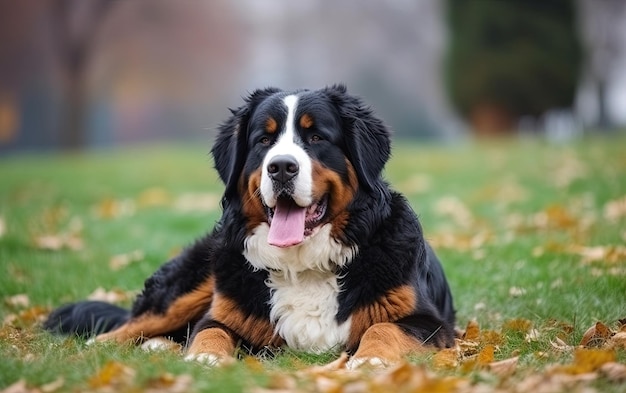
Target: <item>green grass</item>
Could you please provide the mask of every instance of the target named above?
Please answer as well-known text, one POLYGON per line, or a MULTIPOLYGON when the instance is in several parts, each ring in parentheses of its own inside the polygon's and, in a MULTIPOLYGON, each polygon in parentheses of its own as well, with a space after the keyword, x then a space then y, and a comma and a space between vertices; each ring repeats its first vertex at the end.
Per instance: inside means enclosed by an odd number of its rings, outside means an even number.
MULTIPOLYGON (((4 322, 0 331, 0 390, 24 378, 29 387, 38 387, 63 377, 61 391, 97 389, 107 365, 124 365, 135 373, 131 379, 107 383, 122 392, 169 386, 171 375, 190 374, 190 391, 239 391, 255 386, 267 386, 277 373, 291 373, 308 365, 329 362, 336 354, 314 355, 282 351, 272 360, 243 362, 218 370, 182 361, 179 353, 146 353, 134 347, 110 345, 88 346, 81 340, 54 337, 40 330, 36 322, 50 309, 68 301, 82 300, 99 287, 129 294, 141 288, 144 279, 179 249, 210 228, 219 216, 217 201, 222 188, 204 148, 185 146, 155 146, 72 155, 22 156, 0 159, 0 219, 5 228, 0 238, 0 317, 4 322), (36 242, 44 234, 58 240, 66 236, 83 243, 78 249, 44 250, 36 242), (140 259, 116 271, 108 265, 113 256, 140 251, 140 259), (13 304, 11 296, 27 294, 29 305, 13 304)), ((384 175, 395 188, 405 193, 421 219, 424 230, 442 260, 454 294, 459 326, 463 327, 471 320, 476 320, 482 330, 494 330, 504 338, 495 354, 496 361, 520 355, 517 378, 545 371, 550 365, 571 362, 572 352, 555 352, 550 341, 558 336, 571 345, 577 345, 585 331, 598 320, 615 329, 617 320, 626 317, 626 256, 617 248, 626 242, 626 212, 613 216, 605 212, 611 202, 621 199, 626 205, 626 137, 588 138, 571 144, 552 145, 540 140, 504 140, 449 146, 398 143, 384 175), (526 333, 504 328, 511 319, 527 319, 538 332, 537 339, 527 340, 526 333), (617 250, 612 256, 586 263, 582 247, 601 247, 600 251, 617 250)), ((469 372, 458 369, 434 371, 439 375, 450 375, 493 386, 503 381, 479 371, 469 372)), ((598 379, 597 388, 618 391, 626 385, 598 379)), ((433 353, 412 359, 433 370, 433 353)), ((616 350, 618 361, 626 362, 625 350, 616 350)), ((123 379, 123 371, 112 374, 123 379)))

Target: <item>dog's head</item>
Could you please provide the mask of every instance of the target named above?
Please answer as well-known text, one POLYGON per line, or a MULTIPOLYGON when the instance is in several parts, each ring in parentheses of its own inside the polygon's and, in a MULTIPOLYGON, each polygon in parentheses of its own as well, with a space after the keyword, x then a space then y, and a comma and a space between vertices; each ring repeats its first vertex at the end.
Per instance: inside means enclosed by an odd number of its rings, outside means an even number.
POLYGON ((319 90, 287 92, 272 88, 256 91, 247 98, 244 105, 232 111, 232 116, 221 126, 212 152, 217 170, 226 187, 224 201, 239 199, 250 230, 265 222, 270 225, 268 243, 280 247, 287 247, 299 244, 325 224, 332 223, 334 231, 340 231, 347 219, 347 208, 358 193, 378 193, 382 187, 381 172, 390 154, 390 137, 387 127, 356 97, 349 95, 343 85, 336 85, 319 90))

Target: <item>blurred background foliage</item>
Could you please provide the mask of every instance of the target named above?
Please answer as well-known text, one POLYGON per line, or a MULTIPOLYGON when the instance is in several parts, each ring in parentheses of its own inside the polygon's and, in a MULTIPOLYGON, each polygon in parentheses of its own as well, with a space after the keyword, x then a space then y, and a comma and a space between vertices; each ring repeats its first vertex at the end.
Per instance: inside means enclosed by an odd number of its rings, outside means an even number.
POLYGON ((558 140, 577 138, 586 133, 619 129, 626 124, 626 0, 408 0, 381 2, 370 0, 315 1, 249 0, 228 1, 108 0, 0 0, 0 152, 73 150, 161 140, 200 141, 208 145, 217 124, 227 115, 226 108, 241 105, 241 97, 258 87, 313 88, 344 81, 353 93, 362 95, 392 127, 397 138, 425 138, 452 141, 478 135, 534 133, 558 140))
POLYGON ((573 107, 582 58, 581 46, 576 33, 575 3, 570 0, 531 1, 527 0, 476 1, 450 0, 449 23, 451 33, 448 63, 448 81, 451 100, 462 116, 470 121, 474 129, 484 133, 511 130, 522 115, 539 116, 553 108, 569 108, 573 107))

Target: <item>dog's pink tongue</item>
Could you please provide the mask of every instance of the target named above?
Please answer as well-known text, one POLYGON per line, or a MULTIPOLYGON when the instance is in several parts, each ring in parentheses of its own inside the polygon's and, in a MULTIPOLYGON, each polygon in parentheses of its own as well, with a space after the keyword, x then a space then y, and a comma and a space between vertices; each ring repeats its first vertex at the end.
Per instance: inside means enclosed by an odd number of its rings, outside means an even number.
POLYGON ((303 241, 305 228, 306 208, 299 207, 291 199, 279 198, 277 202, 271 222, 268 237, 268 244, 280 247, 287 247, 299 244, 303 241))

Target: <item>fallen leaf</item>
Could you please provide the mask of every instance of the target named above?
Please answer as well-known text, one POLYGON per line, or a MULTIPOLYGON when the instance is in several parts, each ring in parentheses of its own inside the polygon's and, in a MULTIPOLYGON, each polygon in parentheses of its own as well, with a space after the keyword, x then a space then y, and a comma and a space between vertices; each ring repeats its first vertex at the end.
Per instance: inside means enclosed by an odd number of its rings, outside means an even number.
POLYGON ((29 306, 30 302, 28 295, 24 294, 19 294, 17 295, 9 296, 4 299, 5 303, 10 306, 16 308, 24 308, 29 306))
POLYGON ((614 332, 601 322, 596 322, 596 324, 587 330, 584 334, 579 345, 584 347, 591 348, 591 347, 598 348, 602 347, 608 342, 609 338, 615 334, 614 332))
POLYGON ((163 206, 165 206, 171 203, 171 197, 167 190, 159 187, 152 187, 154 188, 149 188, 141 192, 137 198, 137 206, 141 208, 163 206))
POLYGON ((612 336, 609 341, 608 344, 609 348, 617 349, 626 350, 626 331, 620 331, 612 336))
POLYGON ((609 201, 604 205, 603 212, 604 218, 611 221, 615 222, 626 216, 626 195, 622 197, 614 200, 609 201))
POLYGON ((523 333, 528 333, 533 325, 532 321, 526 319, 520 318, 516 318, 518 319, 513 319, 505 321, 503 325, 503 330, 505 331, 523 333))
POLYGON ((144 252, 140 250, 135 250, 128 253, 123 254, 119 254, 112 257, 109 262, 109 268, 114 271, 120 270, 125 267, 134 262, 138 262, 144 259, 144 252))
POLYGON ((135 376, 135 370, 119 362, 113 361, 109 361, 95 374, 89 378, 89 385, 93 388, 113 387, 117 387, 130 384, 135 376))
POLYGON ((458 355, 458 350, 455 348, 447 348, 437 352, 433 357, 432 362, 434 368, 443 370, 448 369, 452 369, 456 368, 459 364, 458 355))
POLYGON ((193 380, 192 376, 187 374, 175 375, 168 373, 164 373, 156 378, 148 380, 144 392, 149 393, 182 393, 190 391, 193 380))
POLYGON ((524 288, 516 287, 511 287, 509 290, 509 296, 514 297, 518 297, 522 296, 526 294, 526 290, 524 288))
POLYGON ((68 249, 74 251, 80 251, 83 247, 83 241, 79 234, 58 233, 60 234, 48 234, 35 236, 33 240, 36 248, 51 251, 58 251, 64 249, 68 249))
POLYGON ((540 336, 540 332, 536 329, 530 329, 530 331, 526 334, 525 339, 525 341, 529 343, 532 342, 536 342, 539 340, 540 336))
POLYGON ((476 320, 470 320, 467 325, 466 328, 465 332, 463 336, 463 340, 468 341, 478 341, 478 340, 480 336, 480 329, 478 324, 476 320))
POLYGON ((41 386, 40 387, 41 392, 46 393, 51 393, 57 391, 63 387, 65 383, 65 382, 64 378, 60 376, 55 380, 41 386))
POLYGON ((24 379, 20 379, 11 385, 0 391, 0 393, 27 393, 34 392, 34 390, 33 389, 29 389, 25 380, 24 379))
POLYGON ((563 340, 558 337, 556 337, 554 341, 550 341, 550 343, 555 350, 565 352, 571 351, 575 348, 574 347, 569 345, 563 341, 563 340))
POLYGON ((596 349, 577 348, 574 352, 574 359, 572 364, 556 366, 551 371, 555 373, 563 373, 576 375, 579 374, 584 374, 596 371, 604 364, 617 361, 615 351, 596 349))
POLYGON ((440 215, 449 217, 458 225, 462 227, 470 227, 474 220, 472 213, 462 201, 457 196, 444 196, 435 203, 435 211, 440 215))
POLYGON ((121 290, 115 289, 108 291, 101 287, 99 287, 87 297, 89 300, 100 301, 111 303, 118 303, 126 301, 129 299, 129 294, 121 290))
POLYGON ((478 353, 477 360, 477 364, 480 366, 485 366, 493 362, 494 362, 494 358, 495 348, 493 345, 487 345, 478 353))
POLYGON ((605 376, 612 382, 621 382, 626 381, 626 365, 619 363, 613 362, 609 362, 604 364, 600 367, 600 372, 605 376))
POLYGON ((490 344, 495 346, 499 346, 503 344, 504 344, 505 340, 504 336, 501 334, 495 331, 491 330, 484 330, 486 331, 481 331, 480 336, 480 341, 481 343, 486 345, 490 344))
POLYGON ((132 200, 128 199, 124 199, 120 200, 111 198, 104 198, 93 208, 97 217, 107 219, 111 219, 115 218, 132 216, 136 210, 135 204, 132 200))
POLYGON ((1 215, 0 217, 0 238, 2 238, 6 233, 6 228, 7 228, 5 220, 1 215))
POLYGON ((489 363, 488 368, 491 372, 501 377, 507 377, 511 375, 516 371, 518 363, 519 357, 520 356, 516 356, 511 358, 496 362, 489 363))
POLYGON ((178 196, 174 202, 174 206, 177 210, 185 212, 210 212, 218 210, 220 207, 220 197, 218 194, 210 193, 188 193, 178 196))

